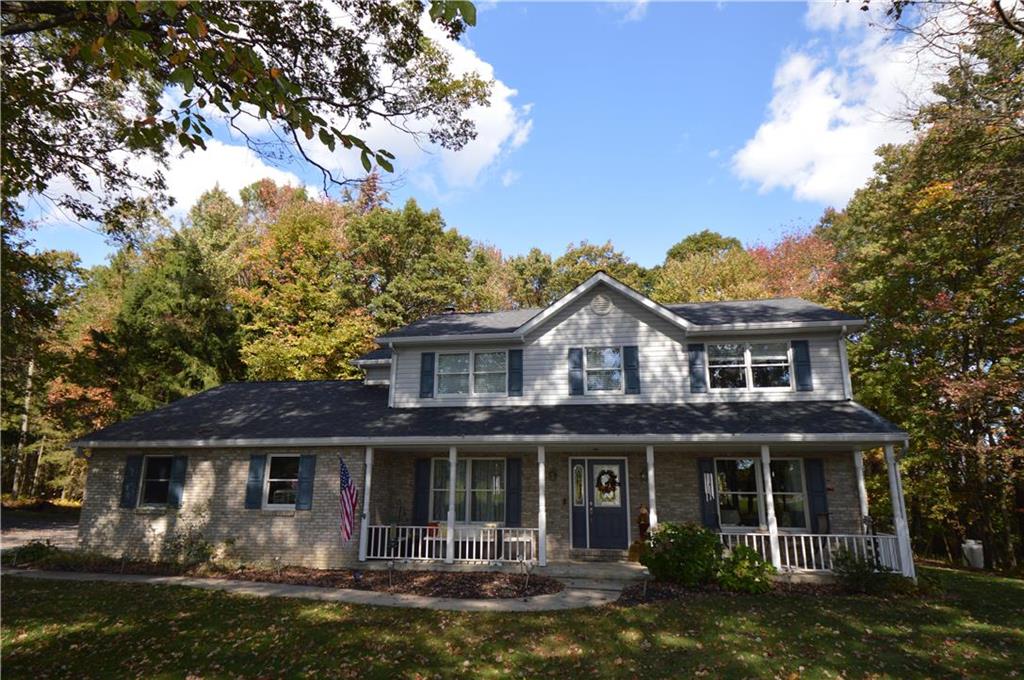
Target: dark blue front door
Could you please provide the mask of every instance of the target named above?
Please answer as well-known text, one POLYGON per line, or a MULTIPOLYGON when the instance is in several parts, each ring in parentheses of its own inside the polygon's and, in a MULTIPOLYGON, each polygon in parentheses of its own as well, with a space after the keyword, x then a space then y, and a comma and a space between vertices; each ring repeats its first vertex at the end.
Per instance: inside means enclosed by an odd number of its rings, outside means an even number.
POLYGON ((624 459, 587 459, 587 510, 589 514, 589 549, 628 549, 628 508, 626 467, 624 459))

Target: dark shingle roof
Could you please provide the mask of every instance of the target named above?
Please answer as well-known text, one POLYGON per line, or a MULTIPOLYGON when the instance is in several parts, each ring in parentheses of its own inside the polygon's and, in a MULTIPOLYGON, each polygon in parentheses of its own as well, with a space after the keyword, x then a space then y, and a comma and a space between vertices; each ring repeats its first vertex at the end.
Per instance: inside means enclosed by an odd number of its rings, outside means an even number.
POLYGON ((522 309, 494 312, 464 313, 453 313, 430 316, 414 322, 402 328, 386 333, 387 337, 434 336, 454 334, 501 333, 513 332, 543 310, 539 308, 522 309))
POLYGON ((664 305, 669 309, 697 325, 711 325, 743 323, 792 322, 837 321, 857 321, 858 317, 835 310, 798 298, 789 297, 757 300, 672 304, 664 305))
POLYGON ((362 355, 352 361, 355 363, 366 361, 389 360, 392 356, 392 350, 389 348, 382 347, 373 350, 362 355))
MULTIPOLYGON (((858 317, 835 310, 798 298, 791 297, 756 300, 692 303, 677 303, 662 305, 696 325, 715 325, 744 323, 858 321, 858 317)), ((541 308, 525 309, 493 312, 444 314, 427 317, 396 330, 386 333, 387 337, 437 336, 447 335, 507 333, 512 332, 541 312, 541 308)))
POLYGON ((116 424, 85 437, 80 443, 185 440, 399 437, 484 437, 490 435, 604 435, 773 434, 898 433, 897 427, 855 403, 814 401, 710 403, 388 408, 387 388, 365 386, 355 381, 229 383, 116 424))

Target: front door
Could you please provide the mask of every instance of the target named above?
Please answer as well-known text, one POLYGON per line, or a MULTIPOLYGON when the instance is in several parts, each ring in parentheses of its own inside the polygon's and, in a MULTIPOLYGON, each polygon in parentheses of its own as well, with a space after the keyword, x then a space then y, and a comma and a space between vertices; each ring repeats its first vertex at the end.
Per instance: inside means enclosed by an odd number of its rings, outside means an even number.
POLYGON ((574 459, 571 463, 574 490, 573 546, 579 548, 606 549, 628 549, 628 507, 626 465, 625 459, 596 459, 574 459), (577 503, 583 500, 582 507, 577 503), (580 485, 584 493, 580 494, 580 485))

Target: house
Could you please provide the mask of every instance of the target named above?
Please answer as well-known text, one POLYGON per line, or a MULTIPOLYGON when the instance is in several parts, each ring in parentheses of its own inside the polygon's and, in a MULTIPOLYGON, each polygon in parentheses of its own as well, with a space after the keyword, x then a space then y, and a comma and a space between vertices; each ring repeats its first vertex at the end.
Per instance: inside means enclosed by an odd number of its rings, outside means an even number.
POLYGON ((127 551, 156 555, 167 536, 185 523, 200 521, 209 540, 230 545, 239 557, 326 568, 349 567, 380 560, 494 565, 525 560, 540 565, 595 559, 622 560, 645 526, 667 521, 702 523, 715 529, 727 545, 751 545, 783 571, 828 571, 839 547, 876 559, 909 577, 914 571, 895 447, 906 447, 907 434, 853 400, 844 338, 864 321, 796 298, 662 306, 600 272, 547 308, 471 314, 451 313, 425 318, 377 339, 381 348, 356 360, 366 373, 363 381, 252 382, 227 384, 108 427, 78 441, 90 461, 80 528, 81 546, 119 555, 127 551), (894 534, 875 533, 870 526, 861 450, 884 447, 893 504, 894 534), (343 461, 359 493, 360 516, 350 541, 340 538, 339 461, 343 461))

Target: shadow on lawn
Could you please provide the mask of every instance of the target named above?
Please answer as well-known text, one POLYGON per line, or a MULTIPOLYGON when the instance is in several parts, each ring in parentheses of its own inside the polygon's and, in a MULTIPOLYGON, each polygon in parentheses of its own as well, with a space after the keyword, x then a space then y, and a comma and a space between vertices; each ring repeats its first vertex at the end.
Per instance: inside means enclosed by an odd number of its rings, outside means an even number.
POLYGON ((1007 677, 1024 664, 1024 583, 968 575, 939 573, 950 594, 892 601, 863 597, 818 597, 806 595, 736 596, 696 593, 676 602, 545 614, 471 614, 360 607, 294 600, 246 598, 192 589, 95 583, 65 584, 4 578, 3 663, 6 678, 78 675, 117 677, 131 675, 180 677, 190 672, 206 677, 327 675, 336 677, 507 676, 683 677, 695 675, 752 677, 796 673, 862 675, 1007 677))

